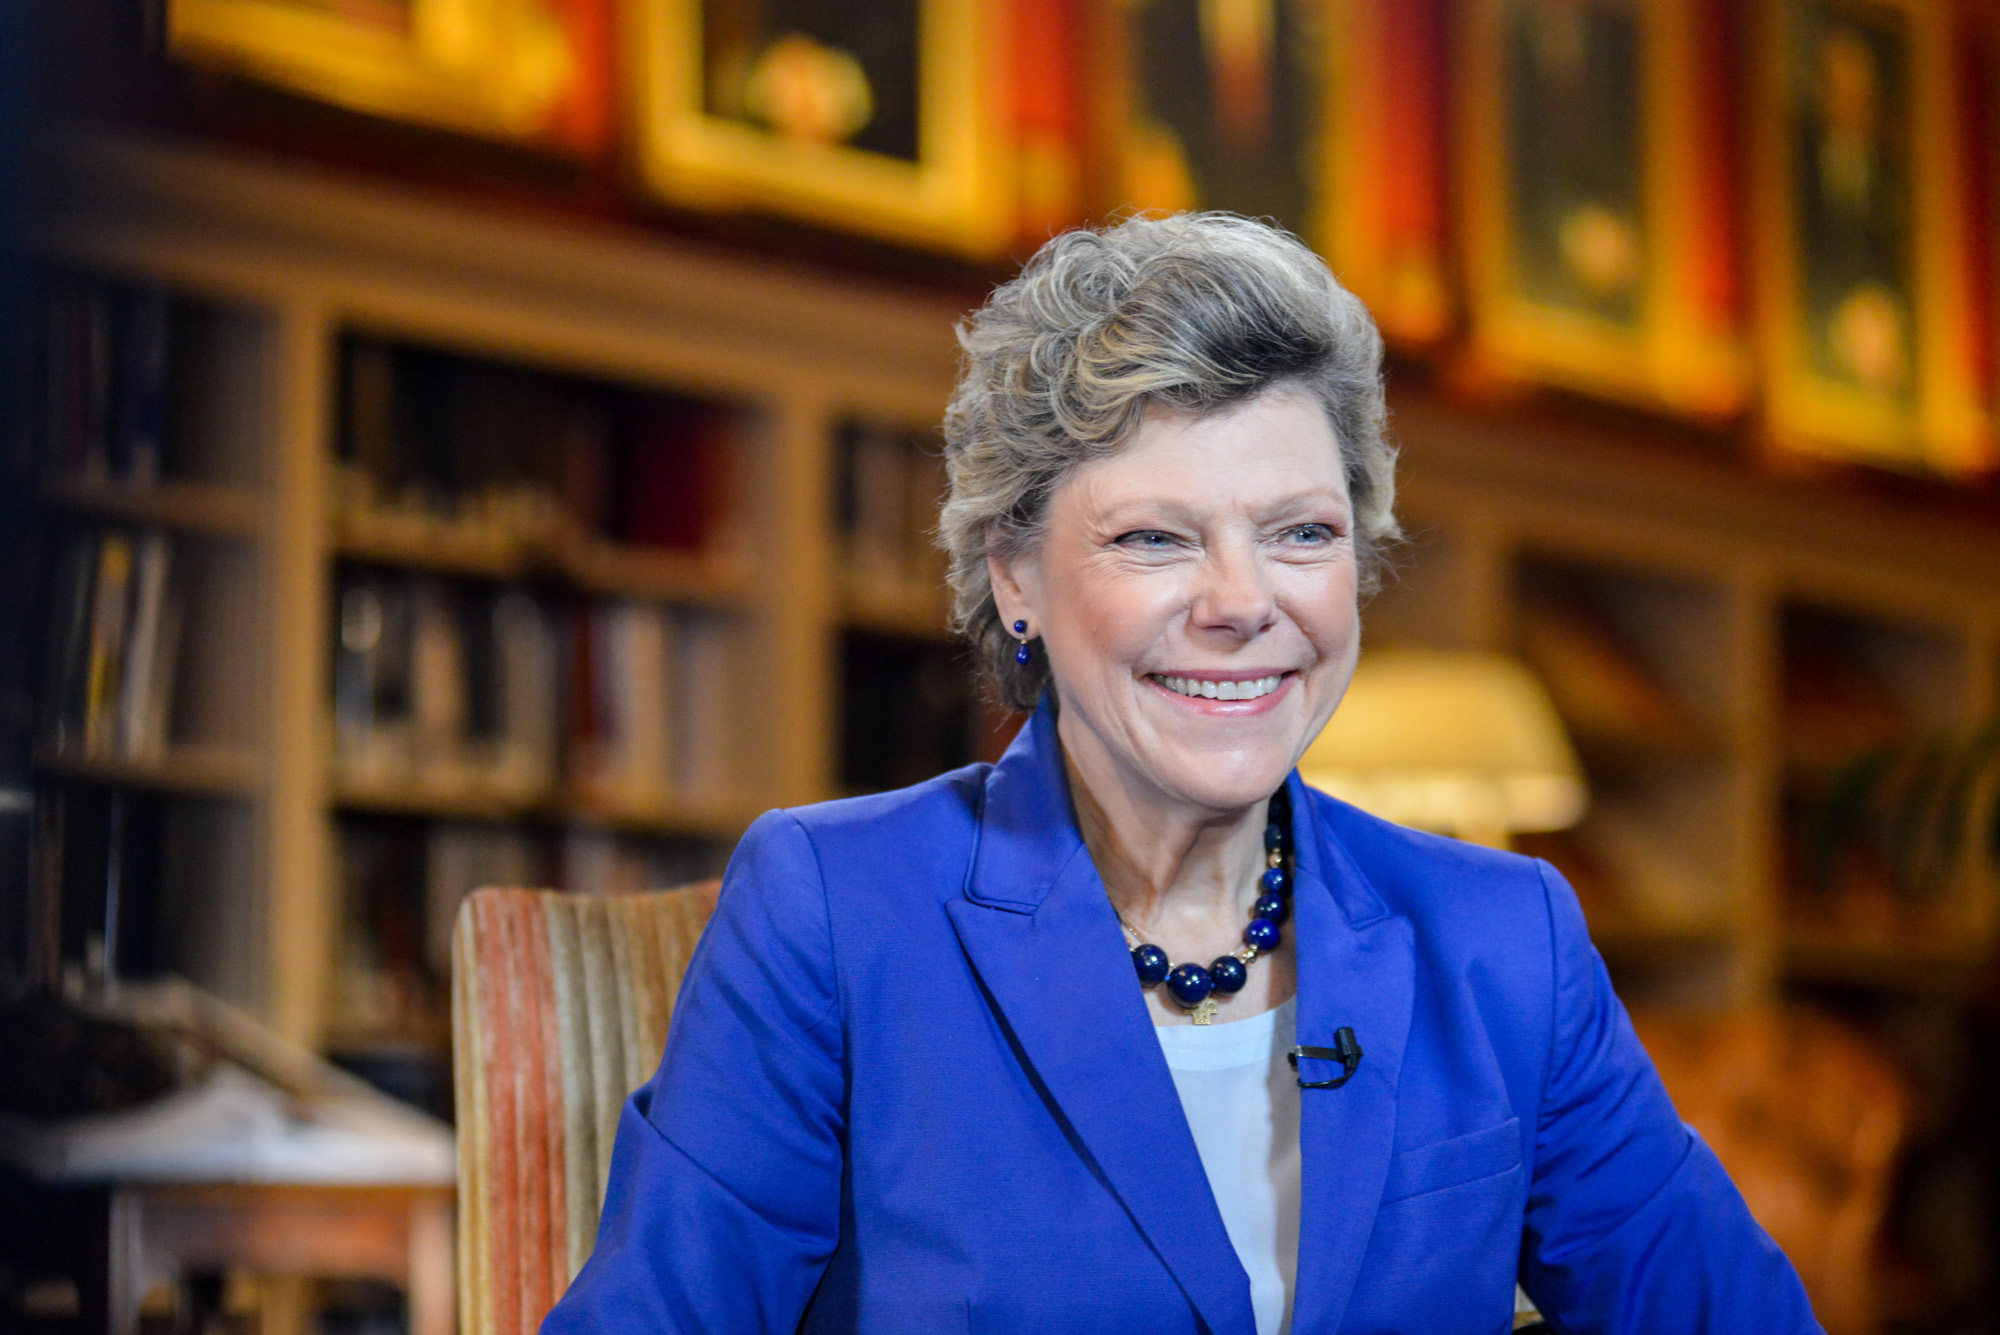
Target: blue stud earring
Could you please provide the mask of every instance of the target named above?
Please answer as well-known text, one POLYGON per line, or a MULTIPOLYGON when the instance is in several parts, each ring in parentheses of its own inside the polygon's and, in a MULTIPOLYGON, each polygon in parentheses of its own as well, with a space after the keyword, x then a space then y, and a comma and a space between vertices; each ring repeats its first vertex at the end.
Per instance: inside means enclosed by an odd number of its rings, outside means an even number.
POLYGON ((1013 622, 1013 630, 1015 635, 1022 637, 1022 641, 1018 647, 1015 656, 1015 661, 1019 664, 1025 666, 1031 661, 1031 654, 1027 641, 1027 622, 1023 619, 1013 622))

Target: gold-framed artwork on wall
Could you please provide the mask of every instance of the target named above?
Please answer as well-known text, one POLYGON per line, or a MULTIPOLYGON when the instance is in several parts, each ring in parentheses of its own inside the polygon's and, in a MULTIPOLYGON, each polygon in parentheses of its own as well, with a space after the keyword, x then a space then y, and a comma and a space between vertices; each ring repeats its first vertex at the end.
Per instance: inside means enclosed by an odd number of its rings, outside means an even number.
POLYGON ((1472 346, 1477 362, 1495 373, 1703 415, 1726 415, 1743 405, 1746 381, 1745 357, 1730 285, 1728 200, 1717 196, 1711 153, 1716 143, 1708 90, 1726 76, 1695 0, 1467 0, 1462 44, 1458 180, 1472 346))
POLYGON ((165 0, 168 50, 179 60, 250 77, 355 111, 572 151, 587 148, 604 132, 601 39, 606 0, 165 0))
POLYGON ((1000 0, 880 0, 847 6, 789 0, 624 0, 624 38, 637 164, 644 186, 666 202, 705 209, 770 211, 890 240, 980 256, 997 254, 1012 239, 1014 174, 1007 168, 1007 33, 1000 0))
POLYGON ((1323 249, 1331 227, 1327 186, 1330 97, 1329 6, 1316 0, 1095 0, 1091 12, 1089 81, 1098 213, 1222 209, 1276 221, 1323 249))
POLYGON ((1961 138, 1953 6, 1925 0, 1760 0, 1756 48, 1761 54, 1753 118, 1754 247, 1769 436, 1779 450, 1917 472, 1962 476, 1991 466, 1992 448, 1978 377, 1968 210, 1961 177, 1961 138))
POLYGON ((1095 212, 1102 218, 1133 211, 1226 210, 1280 222, 1325 256, 1346 285, 1366 301, 1386 338, 1408 345, 1431 344, 1449 331, 1454 305, 1445 256, 1442 108, 1444 12, 1441 0, 1096 0, 1091 6, 1088 75, 1095 212))

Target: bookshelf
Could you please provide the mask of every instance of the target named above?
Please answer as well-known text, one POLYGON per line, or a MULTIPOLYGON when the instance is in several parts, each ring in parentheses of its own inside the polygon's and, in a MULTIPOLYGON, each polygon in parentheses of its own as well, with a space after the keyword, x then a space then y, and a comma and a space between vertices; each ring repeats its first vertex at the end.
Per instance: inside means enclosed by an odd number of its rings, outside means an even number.
MULTIPOLYGON (((43 460, 35 500, 52 532, 158 534, 170 547, 183 613, 171 744, 142 752, 48 746, 39 773, 45 791, 68 793, 72 842, 101 845, 110 807, 124 808, 126 860, 189 901, 178 932, 127 922, 125 962, 184 971, 414 1098, 434 1098, 445 1033, 441 942, 459 891, 500 879, 619 891, 707 876, 758 811, 842 792, 839 703, 850 620, 940 649, 943 607, 909 518, 937 460, 913 447, 939 413, 952 376, 954 303, 678 247, 636 235, 515 220, 254 160, 81 130, 51 146, 44 268, 107 299, 172 312, 175 365, 162 377, 187 425, 156 467, 43 460), (854 558, 835 514, 844 443, 869 429, 909 480, 899 491, 897 572, 854 558)), ((106 868, 83 859, 61 869, 65 923, 86 918, 106 868)))

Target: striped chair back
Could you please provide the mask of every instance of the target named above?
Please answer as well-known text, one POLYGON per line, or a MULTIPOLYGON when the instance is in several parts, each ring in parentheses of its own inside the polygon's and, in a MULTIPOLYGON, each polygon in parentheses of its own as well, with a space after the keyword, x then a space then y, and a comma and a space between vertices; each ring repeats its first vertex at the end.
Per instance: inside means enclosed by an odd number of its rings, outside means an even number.
POLYGON ((657 1068, 682 974, 715 904, 719 881, 661 893, 619 896, 578 896, 548 891, 486 888, 469 897, 459 911, 453 942, 453 1040, 459 1163, 458 1297, 461 1335, 531 1335, 585 1261, 593 1246, 622 1102, 657 1068))

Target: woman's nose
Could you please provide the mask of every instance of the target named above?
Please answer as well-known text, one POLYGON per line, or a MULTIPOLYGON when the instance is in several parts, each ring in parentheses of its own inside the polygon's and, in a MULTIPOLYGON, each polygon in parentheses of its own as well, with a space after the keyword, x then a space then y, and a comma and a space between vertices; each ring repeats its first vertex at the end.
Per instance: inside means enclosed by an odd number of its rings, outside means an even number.
POLYGON ((1217 551, 1206 564, 1201 587, 1192 611, 1197 628, 1224 632, 1246 640, 1270 628, 1276 617, 1276 602, 1267 573, 1253 551, 1217 551))

